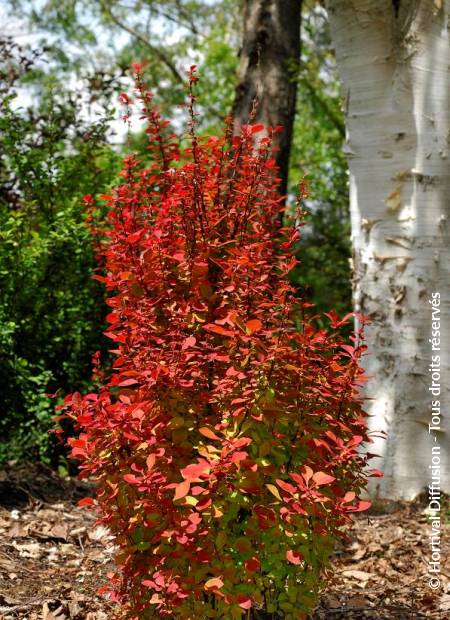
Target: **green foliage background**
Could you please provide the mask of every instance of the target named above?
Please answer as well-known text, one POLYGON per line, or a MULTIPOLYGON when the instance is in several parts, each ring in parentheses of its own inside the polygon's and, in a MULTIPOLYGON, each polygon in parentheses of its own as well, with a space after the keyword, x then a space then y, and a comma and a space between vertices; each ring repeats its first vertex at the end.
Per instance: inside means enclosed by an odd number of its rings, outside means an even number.
POLYGON ((92 353, 103 346, 102 333, 105 310, 102 287, 91 278, 94 262, 92 243, 81 204, 82 197, 87 187, 96 192, 106 188, 114 177, 119 158, 106 144, 107 117, 95 123, 81 121, 80 100, 48 87, 36 106, 25 109, 14 106, 19 82, 33 67, 26 64, 30 58, 10 42, 3 41, 3 57, 10 52, 9 62, 4 62, 2 77, 0 132, 0 391, 0 460, 23 457, 48 461, 55 458, 57 451, 48 434, 54 402, 45 394, 59 389, 63 391, 77 389, 90 378, 89 364, 92 353))
MULTIPOLYGON (((199 68, 199 123, 203 133, 217 132, 232 105, 242 23, 237 0, 133 0, 125 5, 121 0, 93 3, 88 0, 9 0, 6 5, 24 29, 44 34, 35 36, 27 51, 6 40, 0 43, 3 52, 0 68, 0 306, 0 460, 15 458, 39 459, 56 464, 61 454, 48 433, 55 404, 45 393, 87 388, 90 380, 92 353, 109 345, 103 337, 104 291, 91 277, 95 262, 81 202, 83 194, 99 194, 115 183, 122 152, 130 149, 145 153, 145 136, 137 129, 125 139, 112 135, 110 119, 118 119, 120 112, 114 109, 119 91, 132 89, 129 67, 132 62, 146 61, 146 78, 164 115, 174 121, 175 130, 182 131, 184 111, 180 106, 185 96, 185 70, 195 62, 199 68)), ((311 196, 306 200, 307 220, 298 252, 301 263, 293 277, 300 290, 316 304, 319 312, 335 308, 340 314, 350 310, 349 232, 346 164, 342 151, 344 128, 335 65, 323 9, 313 1, 305 1, 303 11, 301 62, 292 68, 292 78, 300 82, 291 161, 289 193, 293 204, 298 183, 306 176, 311 196)))

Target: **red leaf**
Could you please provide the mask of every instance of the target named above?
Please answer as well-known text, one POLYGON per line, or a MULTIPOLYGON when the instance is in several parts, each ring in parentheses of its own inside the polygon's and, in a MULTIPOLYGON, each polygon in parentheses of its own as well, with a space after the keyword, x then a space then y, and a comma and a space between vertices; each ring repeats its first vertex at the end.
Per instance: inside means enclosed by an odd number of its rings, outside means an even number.
POLYGON ((316 484, 318 486, 329 484, 335 480, 335 477, 334 477, 324 472, 320 471, 313 474, 312 479, 316 484))
POLYGON ((356 496, 355 492, 351 491, 348 491, 345 495, 342 500, 343 503, 348 503, 354 500, 356 496))
POLYGON ((87 497, 80 500, 79 500, 77 505, 81 507, 84 506, 90 506, 95 505, 95 502, 93 498, 91 497, 87 497))
POLYGON ((350 345, 341 345, 341 349, 346 352, 349 356, 353 356, 356 348, 350 345))
POLYGON ((202 511, 206 509, 212 504, 212 499, 209 497, 207 497, 199 501, 195 508, 199 511, 202 511))
POLYGON ((135 379, 129 378, 131 379, 127 379, 117 384, 120 387, 124 387, 138 384, 138 381, 135 379))
POLYGON ((243 451, 236 451, 238 452, 234 452, 231 457, 230 460, 232 463, 236 463, 246 459, 248 457, 248 453, 243 451))
POLYGON ((205 489, 202 487, 198 485, 191 487, 190 491, 191 495, 196 496, 204 493, 205 489))
POLYGON ((288 550, 286 553, 286 559, 291 563, 295 565, 298 565, 302 563, 303 557, 300 553, 297 552, 292 550, 288 550))
POLYGON ((238 595, 237 599, 239 606, 243 609, 247 610, 251 608, 252 607, 252 603, 251 599, 248 596, 244 595, 238 595))
POLYGON ((141 420, 145 417, 145 413, 142 409, 138 408, 134 410, 132 414, 131 414, 134 419, 141 420))
POLYGON ((72 457, 86 457, 87 455, 86 450, 79 448, 76 447, 72 449, 70 453, 72 457))
POLYGON ((359 512, 367 510, 371 507, 372 503, 373 502, 367 501, 359 501, 356 505, 352 506, 351 506, 346 510, 349 512, 359 512))
POLYGON ((354 435, 350 440, 347 445, 349 447, 354 447, 358 445, 363 442, 364 438, 363 436, 359 435, 354 435))
POLYGON ((183 343, 181 348, 183 349, 181 350, 185 350, 191 347, 195 346, 196 342, 196 338, 192 336, 186 338, 183 343))
POLYGON ((259 559, 255 556, 252 557, 245 562, 245 566, 248 571, 251 572, 255 572, 259 570, 260 568, 260 563, 259 559))
POLYGON ((142 481, 142 479, 137 478, 135 475, 131 474, 127 474, 123 476, 123 479, 127 482, 131 483, 132 484, 140 484, 142 481))
POLYGON ((112 312, 108 314, 107 313, 106 318, 107 322, 111 323, 115 323, 118 322, 119 318, 119 316, 117 312, 112 312))
POLYGON ((91 416, 86 414, 83 414, 77 417, 77 423, 81 425, 84 425, 89 424, 92 422, 92 418, 91 416))
POLYGON ((247 437, 243 437, 237 440, 238 441, 233 442, 233 448, 236 449, 249 445, 252 443, 252 439, 247 437))
POLYGON ((280 479, 276 479, 276 482, 279 487, 285 491, 292 495, 293 493, 297 492, 297 488, 294 486, 280 479))
POLYGON ((234 336, 234 332, 226 329, 222 327, 219 325, 211 324, 207 324, 209 325, 204 325, 204 329, 211 332, 221 335, 225 336, 230 337, 234 336))
POLYGON ((265 129, 265 125, 261 124, 256 124, 252 126, 251 127, 251 133, 257 133, 262 131, 265 129))
POLYGON ((86 441, 83 439, 74 439, 70 438, 68 441, 68 442, 72 447, 76 447, 85 449, 86 447, 86 441))
POLYGON ((369 471, 369 477, 384 477, 384 474, 381 470, 377 469, 372 469, 370 470, 369 471))
POLYGON ((211 469, 210 464, 206 461, 202 461, 196 464, 191 464, 180 470, 182 475, 186 480, 200 482, 201 480, 200 476, 209 474, 211 469))

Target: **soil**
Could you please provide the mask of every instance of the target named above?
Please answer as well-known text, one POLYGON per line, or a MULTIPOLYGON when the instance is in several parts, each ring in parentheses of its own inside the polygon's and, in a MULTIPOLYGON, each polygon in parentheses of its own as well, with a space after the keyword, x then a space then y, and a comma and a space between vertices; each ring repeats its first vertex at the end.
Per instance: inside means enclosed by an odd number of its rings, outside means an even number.
MULTIPOLYGON (((0 620, 109 620, 113 614, 113 606, 95 592, 106 580, 106 575, 112 568, 113 544, 107 529, 96 525, 90 510, 76 506, 78 500, 92 493, 92 486, 73 479, 63 479, 43 465, 10 465, 0 471, 0 620)), ((447 500, 442 514, 440 587, 434 591, 429 585, 428 566, 431 528, 424 501, 417 500, 413 503, 377 502, 368 514, 356 516, 348 530, 349 542, 336 550, 324 581, 325 587, 318 606, 309 620, 450 620, 450 561, 448 532, 449 514, 447 500)))

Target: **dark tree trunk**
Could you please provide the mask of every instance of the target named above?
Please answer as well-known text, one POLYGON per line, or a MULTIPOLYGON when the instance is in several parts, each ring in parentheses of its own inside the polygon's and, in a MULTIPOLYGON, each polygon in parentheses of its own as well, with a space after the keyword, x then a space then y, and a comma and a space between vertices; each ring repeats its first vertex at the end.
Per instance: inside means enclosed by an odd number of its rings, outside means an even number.
POLYGON ((232 114, 237 129, 243 124, 247 123, 255 98, 258 104, 255 121, 273 127, 280 125, 284 128, 282 133, 276 134, 274 144, 279 150, 276 156, 281 178, 280 188, 282 195, 286 194, 287 188, 288 168, 296 103, 297 81, 294 77, 293 69, 300 58, 300 29, 302 0, 243 0, 244 33, 238 73, 238 82, 232 114))

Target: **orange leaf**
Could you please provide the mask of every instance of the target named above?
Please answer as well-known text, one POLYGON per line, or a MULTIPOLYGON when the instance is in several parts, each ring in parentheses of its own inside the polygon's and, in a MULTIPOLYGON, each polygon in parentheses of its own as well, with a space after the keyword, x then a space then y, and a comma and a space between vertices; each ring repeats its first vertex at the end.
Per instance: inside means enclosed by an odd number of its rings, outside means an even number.
POLYGON ((221 577, 215 577, 210 579, 205 582, 205 588, 207 589, 216 588, 220 588, 224 585, 222 580, 221 577))
POLYGON ((280 501, 282 501, 282 499, 278 490, 276 486, 271 484, 267 484, 265 485, 272 494, 280 501))
POLYGON ((189 491, 190 485, 190 481, 188 480, 184 480, 184 481, 180 483, 175 487, 175 491, 174 500, 177 500, 182 498, 186 496, 189 491))
POLYGON ((162 602, 162 600, 158 594, 156 593, 154 593, 151 598, 149 602, 151 603, 149 604, 158 604, 162 602))
POLYGON ((234 332, 226 329, 218 325, 212 324, 208 324, 210 325, 205 325, 204 328, 208 331, 229 337, 234 336, 234 332))
POLYGON ((246 327, 248 334, 252 334, 258 331, 262 328, 262 323, 260 320, 256 319, 252 319, 246 323, 246 327))
POLYGON ((305 465, 304 469, 304 473, 302 473, 303 478, 307 484, 313 474, 313 471, 309 466, 305 465))
POLYGON ((151 454, 147 457, 146 461, 147 467, 149 471, 152 469, 156 461, 156 456, 155 454, 151 454))
POLYGON ((210 439, 216 440, 220 440, 220 439, 212 430, 207 427, 201 427, 200 429, 199 427, 199 432, 204 436, 210 439))

